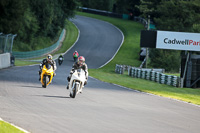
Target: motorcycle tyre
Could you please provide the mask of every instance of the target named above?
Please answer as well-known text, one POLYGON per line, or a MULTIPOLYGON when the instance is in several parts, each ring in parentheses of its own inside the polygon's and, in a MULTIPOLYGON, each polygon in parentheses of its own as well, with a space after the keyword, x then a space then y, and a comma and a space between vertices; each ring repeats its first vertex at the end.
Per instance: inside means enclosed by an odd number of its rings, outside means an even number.
POLYGON ((59 67, 62 63, 62 61, 58 61, 59 65, 59 67))
POLYGON ((44 88, 48 87, 47 86, 47 77, 48 76, 44 75, 43 80, 44 85, 41 86, 44 88))
POLYGON ((78 85, 76 84, 73 90, 73 94, 70 93, 70 97, 73 98, 75 98, 78 88, 78 85))
POLYGON ((77 62, 78 58, 79 57, 74 57, 74 62, 77 62))

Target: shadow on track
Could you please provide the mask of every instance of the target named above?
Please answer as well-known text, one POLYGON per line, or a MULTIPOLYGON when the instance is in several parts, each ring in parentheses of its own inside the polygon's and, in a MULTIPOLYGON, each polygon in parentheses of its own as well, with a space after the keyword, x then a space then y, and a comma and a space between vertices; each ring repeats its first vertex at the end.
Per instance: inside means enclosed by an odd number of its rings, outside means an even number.
POLYGON ((41 88, 43 87, 35 86, 20 86, 22 87, 26 88, 24 87, 35 88, 41 88))
POLYGON ((61 96, 56 96, 44 95, 34 95, 34 96, 47 97, 60 98, 69 98, 71 97, 61 96))

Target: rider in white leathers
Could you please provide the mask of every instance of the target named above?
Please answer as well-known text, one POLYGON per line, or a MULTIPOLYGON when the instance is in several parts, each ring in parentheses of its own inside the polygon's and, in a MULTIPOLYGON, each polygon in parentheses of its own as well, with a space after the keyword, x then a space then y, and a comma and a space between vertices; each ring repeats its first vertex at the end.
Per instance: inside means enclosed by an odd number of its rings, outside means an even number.
POLYGON ((78 59, 78 61, 73 64, 72 69, 70 72, 70 74, 67 78, 68 82, 67 89, 69 89, 69 84, 71 77, 74 72, 74 70, 82 68, 85 72, 86 80, 84 84, 85 86, 87 84, 88 76, 88 68, 86 63, 85 62, 85 58, 82 56, 81 55, 78 59))

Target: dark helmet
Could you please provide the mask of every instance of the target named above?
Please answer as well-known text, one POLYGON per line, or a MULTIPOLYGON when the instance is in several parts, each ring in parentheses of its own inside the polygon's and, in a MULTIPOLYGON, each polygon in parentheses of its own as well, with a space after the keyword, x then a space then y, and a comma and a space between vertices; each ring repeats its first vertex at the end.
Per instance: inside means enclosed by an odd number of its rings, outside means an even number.
POLYGON ((85 58, 83 56, 79 56, 81 57, 78 57, 78 63, 81 67, 85 62, 85 58))

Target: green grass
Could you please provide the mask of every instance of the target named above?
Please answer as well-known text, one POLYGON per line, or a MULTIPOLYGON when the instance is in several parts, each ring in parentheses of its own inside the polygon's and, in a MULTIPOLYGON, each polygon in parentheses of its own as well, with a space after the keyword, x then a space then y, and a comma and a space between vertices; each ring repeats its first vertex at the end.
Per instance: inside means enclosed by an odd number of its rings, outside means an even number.
MULTIPOLYGON (((66 36, 60 49, 57 51, 51 54, 54 55, 63 53, 71 47, 75 42, 78 36, 78 30, 74 24, 68 20, 66 20, 66 24, 65 26, 66 32, 66 36)), ((16 59, 15 61, 15 65, 18 66, 22 66, 29 65, 38 64, 38 62, 29 61, 29 59, 25 60, 16 59)), ((43 59, 47 57, 45 56, 41 57, 30 59, 32 60, 43 59)))
POLYGON ((180 73, 163 73, 167 75, 171 75, 180 77, 180 73))
MULTIPOLYGON (((134 66, 138 67, 141 63, 138 59, 139 58, 140 42, 140 32, 143 28, 143 25, 140 24, 132 21, 113 18, 97 15, 80 12, 76 14, 80 15, 94 18, 106 21, 111 23, 119 28, 123 33, 125 38, 124 39, 124 43, 115 57, 112 61, 102 68, 98 69, 89 69, 89 75, 102 81, 103 81, 116 84, 137 90, 144 92, 150 93, 161 96, 180 100, 195 104, 200 105, 200 89, 184 88, 179 88, 162 84, 157 83, 155 82, 142 79, 134 78, 131 77, 126 74, 121 75, 114 72, 116 63, 117 64, 121 64, 134 66)), ((179 74, 173 74, 167 73, 167 74, 179 76, 179 74)))
POLYGON ((24 133, 24 132, 20 130, 8 123, 0 120, 0 133, 24 133))
POLYGON ((38 62, 25 61, 23 60, 16 59, 15 62, 15 66, 24 66, 29 65, 38 64, 38 62))
POLYGON ((77 39, 78 35, 78 30, 74 24, 68 20, 67 19, 65 28, 66 30, 66 36, 62 46, 61 47, 58 51, 53 54, 63 53, 67 50, 74 44, 77 39))
POLYGON ((100 80, 105 82, 112 83, 127 87, 132 89, 137 90, 144 92, 150 93, 161 96, 166 97, 167 97, 184 101, 195 104, 200 105, 200 89, 183 88, 179 88, 166 85, 157 83, 155 82, 137 78, 133 78, 129 76, 127 75, 129 74, 122 74, 122 75, 107 71, 103 68, 101 69, 90 69, 89 71, 89 75, 100 80))

